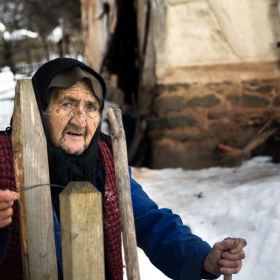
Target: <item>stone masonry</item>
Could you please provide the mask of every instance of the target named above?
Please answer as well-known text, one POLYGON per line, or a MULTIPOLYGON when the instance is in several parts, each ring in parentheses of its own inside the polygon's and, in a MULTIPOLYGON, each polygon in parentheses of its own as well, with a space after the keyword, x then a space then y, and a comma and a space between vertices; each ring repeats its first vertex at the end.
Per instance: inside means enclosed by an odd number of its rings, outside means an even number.
POLYGON ((149 160, 149 166, 153 168, 180 167, 194 169, 218 165, 221 163, 216 159, 217 145, 222 143, 236 147, 243 148, 260 128, 270 119, 280 119, 280 75, 277 64, 271 64, 263 68, 271 69, 260 73, 244 71, 237 70, 241 74, 237 77, 233 75, 231 79, 213 82, 202 82, 163 84, 157 85, 151 90, 153 97, 150 107, 150 113, 147 119, 147 136, 151 146, 149 160))

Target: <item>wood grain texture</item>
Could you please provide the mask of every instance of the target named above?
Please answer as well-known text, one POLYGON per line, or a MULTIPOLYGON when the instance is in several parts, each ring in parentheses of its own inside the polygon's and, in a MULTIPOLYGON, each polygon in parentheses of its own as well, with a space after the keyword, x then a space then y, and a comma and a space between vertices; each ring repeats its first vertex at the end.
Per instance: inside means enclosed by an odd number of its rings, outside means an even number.
POLYGON ((148 7, 149 1, 147 0, 134 0, 134 5, 136 6, 137 18, 137 29, 138 41, 139 57, 142 62, 142 56, 145 52, 145 42, 147 34, 146 35, 147 29, 147 19, 149 22, 148 15, 148 7))
MULTIPOLYGON (((32 85, 31 80, 27 79, 17 81, 15 96, 12 130, 12 138, 13 156, 16 185, 18 191, 26 187, 38 184, 49 184, 49 173, 47 151, 46 141, 32 85)), ((53 223, 51 200, 50 191, 50 186, 47 185, 20 192, 20 199, 19 203, 20 215, 21 235, 22 253, 25 279, 35 280, 42 279, 57 279, 57 267, 53 223)))
POLYGON ((63 266, 63 273, 64 279, 71 280, 90 280, 94 279, 99 280, 105 280, 104 249, 103 231, 102 212, 102 201, 101 192, 95 189, 91 183, 87 182, 70 182, 60 195, 60 212, 61 222, 62 244, 63 266))
POLYGON ((136 280, 140 279, 137 250, 136 238, 135 229, 134 218, 131 199, 130 182, 128 170, 127 149, 124 130, 122 122, 122 117, 121 110, 117 109, 113 110, 114 109, 110 108, 107 113, 110 124, 115 168, 117 185, 121 220, 121 224, 123 236, 123 241, 125 256, 125 263, 127 274, 127 280, 136 280))
POLYGON ((114 9, 114 1, 110 0, 105 2, 110 5, 111 9, 110 15, 106 15, 100 16, 101 12, 103 8, 104 1, 100 0, 81 0, 81 16, 82 30, 84 41, 85 51, 85 55, 87 59, 87 65, 91 67, 97 71, 99 71, 106 51, 106 46, 108 38, 109 32, 108 27, 108 21, 110 21, 112 12, 114 9))

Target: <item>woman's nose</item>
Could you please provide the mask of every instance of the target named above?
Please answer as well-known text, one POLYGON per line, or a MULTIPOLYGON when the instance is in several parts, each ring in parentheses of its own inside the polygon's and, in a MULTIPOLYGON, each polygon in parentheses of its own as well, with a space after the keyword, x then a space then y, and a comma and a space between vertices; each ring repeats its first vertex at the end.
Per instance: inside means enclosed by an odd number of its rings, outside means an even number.
POLYGON ((85 127, 86 125, 86 114, 84 110, 81 109, 83 108, 77 107, 75 111, 73 112, 74 114, 72 118, 71 118, 69 122, 74 125, 81 127, 85 127))

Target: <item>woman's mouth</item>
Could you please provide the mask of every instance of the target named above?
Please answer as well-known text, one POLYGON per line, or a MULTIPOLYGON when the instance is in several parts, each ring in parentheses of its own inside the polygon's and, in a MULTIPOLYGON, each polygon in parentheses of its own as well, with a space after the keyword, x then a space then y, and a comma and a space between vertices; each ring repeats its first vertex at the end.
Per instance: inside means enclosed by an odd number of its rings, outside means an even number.
POLYGON ((68 135, 75 136, 82 136, 84 135, 80 133, 68 132, 67 133, 68 135))

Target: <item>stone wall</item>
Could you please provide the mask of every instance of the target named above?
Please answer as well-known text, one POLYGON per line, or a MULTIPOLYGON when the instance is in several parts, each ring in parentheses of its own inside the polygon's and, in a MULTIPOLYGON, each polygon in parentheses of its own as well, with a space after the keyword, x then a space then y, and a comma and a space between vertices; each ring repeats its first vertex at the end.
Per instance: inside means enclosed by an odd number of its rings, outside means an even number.
POLYGON ((211 166, 220 165, 215 156, 218 144, 222 143, 241 148, 245 147, 248 142, 267 121, 271 119, 280 120, 280 74, 278 63, 261 63, 263 64, 229 65, 206 67, 198 69, 188 69, 192 72, 211 72, 217 76, 222 73, 221 77, 227 76, 229 79, 212 81, 199 81, 187 83, 157 84, 151 91, 154 97, 150 105, 150 112, 147 121, 147 136, 151 145, 149 161, 149 166, 154 168, 175 167, 181 167, 194 169, 211 166))
POLYGON ((145 64, 142 84, 140 100, 141 114, 147 121, 147 136, 150 144, 148 164, 152 168, 181 167, 194 169, 218 165, 221 163, 215 158, 218 143, 222 143, 237 147, 243 148, 261 127, 270 119, 278 119, 280 115, 280 72, 279 63, 280 53, 276 43, 280 40, 280 24, 276 0, 237 0, 233 1, 223 0, 158 0, 153 2, 152 16, 145 64))

